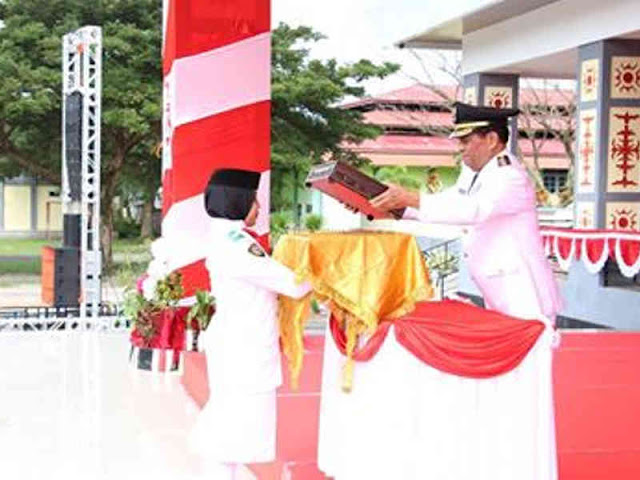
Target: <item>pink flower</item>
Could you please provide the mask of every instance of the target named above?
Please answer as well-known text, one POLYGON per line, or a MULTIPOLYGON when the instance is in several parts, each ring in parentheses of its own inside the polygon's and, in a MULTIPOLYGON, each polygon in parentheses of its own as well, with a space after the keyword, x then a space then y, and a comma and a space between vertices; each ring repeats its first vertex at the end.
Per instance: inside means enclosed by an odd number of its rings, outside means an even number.
POLYGON ((139 277, 136 281, 136 289, 138 293, 142 294, 143 292, 143 282, 150 276, 146 273, 145 273, 139 277))

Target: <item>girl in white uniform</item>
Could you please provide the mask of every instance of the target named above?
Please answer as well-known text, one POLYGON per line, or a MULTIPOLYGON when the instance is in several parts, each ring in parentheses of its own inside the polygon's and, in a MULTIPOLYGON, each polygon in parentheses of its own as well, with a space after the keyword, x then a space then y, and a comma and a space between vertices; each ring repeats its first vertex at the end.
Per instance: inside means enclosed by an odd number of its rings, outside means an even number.
POLYGON ((192 445, 206 458, 207 478, 218 480, 234 480, 238 464, 246 464, 263 479, 275 474, 272 465, 264 465, 275 460, 276 442, 276 388, 282 383, 278 337, 277 308, 277 295, 281 294, 296 298, 306 295, 311 289, 308 283, 296 284, 293 272, 270 258, 264 250, 243 228, 254 226, 259 208, 256 195, 260 174, 251 171, 225 169, 213 172, 205 193, 205 208, 211 217, 210 238, 206 262, 210 275, 212 293, 216 300, 216 312, 207 330, 201 336, 201 344, 206 352, 210 397, 199 417, 191 438, 192 445))

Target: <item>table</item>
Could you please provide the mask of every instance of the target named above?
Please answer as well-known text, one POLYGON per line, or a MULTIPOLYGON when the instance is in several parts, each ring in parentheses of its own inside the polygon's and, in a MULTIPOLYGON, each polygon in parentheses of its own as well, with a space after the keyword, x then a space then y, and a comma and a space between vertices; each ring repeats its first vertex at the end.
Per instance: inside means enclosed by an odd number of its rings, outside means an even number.
MULTIPOLYGON (((333 316, 326 333, 320 414, 318 468, 337 480, 417 479, 555 480, 557 475, 551 370, 553 331, 541 321, 516 319, 458 302, 423 302, 430 292, 427 271, 414 239, 404 234, 353 232, 349 233, 297 234, 285 236, 277 246, 273 256, 294 270, 299 280, 310 280, 318 297, 328 300, 333 316)), ((292 373, 302 366, 296 346, 308 300, 298 302, 283 298, 280 319, 285 350, 292 360, 292 373)))

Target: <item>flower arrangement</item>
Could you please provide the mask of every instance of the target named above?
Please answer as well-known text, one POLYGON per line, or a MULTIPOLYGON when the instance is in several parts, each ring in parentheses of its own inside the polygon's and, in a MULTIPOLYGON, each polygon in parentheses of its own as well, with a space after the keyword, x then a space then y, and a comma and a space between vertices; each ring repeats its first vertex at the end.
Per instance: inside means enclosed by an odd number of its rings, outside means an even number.
POLYGON ((196 300, 195 304, 191 307, 186 317, 187 337, 187 348, 197 352, 198 349, 198 339, 200 332, 206 330, 211 320, 212 315, 215 311, 215 300, 208 291, 198 290, 195 296, 196 300))
POLYGON ((182 286, 182 274, 178 272, 172 272, 164 278, 158 281, 155 288, 155 295, 154 297, 157 303, 162 307, 174 307, 183 296, 184 290, 182 286))
POLYGON ((125 297, 123 307, 123 313, 133 326, 132 337, 140 337, 144 346, 147 347, 151 346, 152 341, 159 332, 159 323, 164 312, 168 310, 172 310, 183 295, 182 276, 179 272, 174 272, 157 282, 154 292, 153 298, 149 299, 145 298, 139 288, 137 291, 129 291, 125 297))
POLYGON ((193 328, 193 320, 195 320, 199 331, 203 331, 206 330, 209 324, 213 313, 215 309, 215 300, 208 291, 198 290, 195 295, 196 299, 196 303, 190 309, 186 319, 187 323, 187 328, 193 328))

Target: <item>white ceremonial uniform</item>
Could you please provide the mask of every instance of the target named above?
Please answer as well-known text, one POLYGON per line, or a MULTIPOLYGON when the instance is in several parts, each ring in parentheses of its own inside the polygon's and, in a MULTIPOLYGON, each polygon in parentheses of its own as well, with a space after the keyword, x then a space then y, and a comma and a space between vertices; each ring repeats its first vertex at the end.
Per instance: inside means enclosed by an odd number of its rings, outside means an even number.
POLYGON ((407 208, 404 218, 416 219, 428 223, 442 223, 468 226, 468 232, 463 241, 463 250, 472 277, 482 294, 487 307, 509 315, 525 318, 544 318, 552 322, 562 305, 554 277, 544 252, 537 220, 534 189, 524 167, 504 150, 487 163, 478 174, 469 177, 469 184, 459 183, 453 188, 438 194, 421 194, 419 209, 407 208))
POLYGON ((243 230, 244 222, 213 218, 211 222, 210 245, 205 263, 210 273, 212 293, 216 301, 216 311, 207 330, 201 336, 201 344, 206 353, 210 393, 210 398, 200 415, 190 440, 193 447, 203 453, 210 461, 230 464, 267 462, 275 460, 276 408, 275 389, 282 383, 279 347, 279 332, 277 320, 277 293, 300 299, 310 291, 309 283, 296 284, 294 273, 268 256, 256 241, 243 230))

